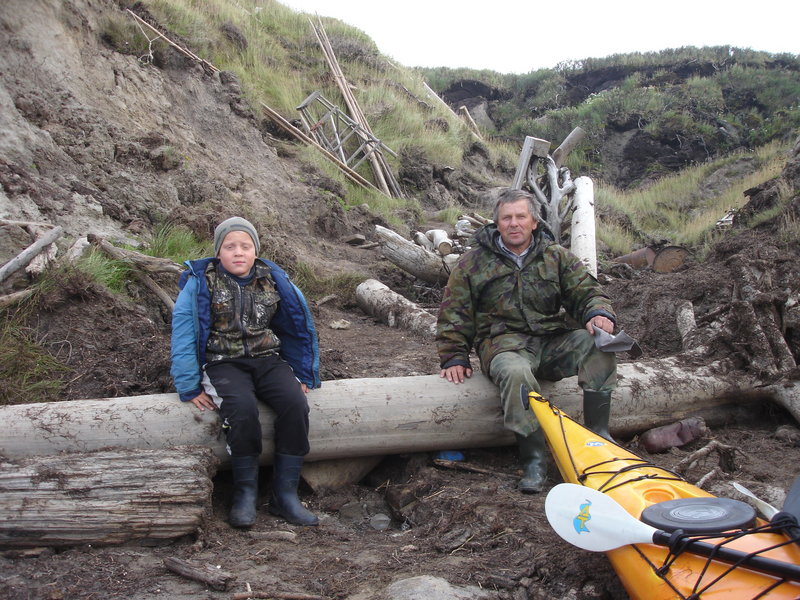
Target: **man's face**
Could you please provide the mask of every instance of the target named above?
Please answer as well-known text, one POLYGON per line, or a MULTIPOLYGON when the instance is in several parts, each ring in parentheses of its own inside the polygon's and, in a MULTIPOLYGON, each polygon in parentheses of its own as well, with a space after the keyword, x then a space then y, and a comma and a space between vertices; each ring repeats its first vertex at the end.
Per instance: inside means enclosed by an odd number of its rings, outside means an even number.
POLYGON ((528 203, 524 198, 516 201, 504 204, 499 207, 497 227, 503 241, 507 248, 516 254, 522 253, 531 243, 533 232, 538 227, 538 222, 530 213, 528 203))
POLYGON ((226 235, 220 247, 218 257, 223 267, 230 273, 238 277, 242 277, 248 274, 252 268, 256 258, 255 245, 248 233, 241 231, 233 231, 226 235))

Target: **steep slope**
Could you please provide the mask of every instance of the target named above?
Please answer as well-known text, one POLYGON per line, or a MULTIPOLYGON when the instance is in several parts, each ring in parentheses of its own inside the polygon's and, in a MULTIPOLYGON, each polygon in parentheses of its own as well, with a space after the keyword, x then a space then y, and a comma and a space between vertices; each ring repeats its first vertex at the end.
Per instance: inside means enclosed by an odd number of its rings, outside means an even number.
MULTIPOLYGON (((292 269, 305 262, 320 274, 356 272, 374 276, 435 306, 437 289, 424 288, 383 260, 378 251, 349 248, 340 238, 352 233, 368 234, 378 217, 359 207, 344 210, 340 201, 348 191, 303 160, 304 152, 295 144, 271 136, 242 100, 238 84, 230 74, 211 75, 179 55, 168 54, 157 68, 111 50, 100 39, 105 17, 120 10, 111 0, 6 0, 0 6, 0 219, 56 223, 68 232, 61 245, 90 233, 140 244, 161 220, 184 224, 206 238, 220 218, 239 212, 262 228, 265 252, 292 269)), ((581 553, 561 542, 544 523, 542 496, 522 497, 513 487, 518 474, 514 449, 498 448, 466 453, 484 472, 462 472, 434 468, 426 455, 389 457, 360 484, 333 492, 302 496, 324 518, 320 528, 287 530, 287 526, 261 510, 253 531, 232 531, 225 523, 229 481, 223 472, 215 481, 213 511, 196 538, 157 548, 131 547, 85 548, 0 555, 0 596, 8 598, 229 598, 232 592, 302 594, 341 599, 383 598, 386 584, 417 575, 434 575, 461 586, 480 586, 471 593, 488 600, 625 598, 604 556, 581 553), (233 573, 237 578, 230 591, 216 591, 166 571, 165 557, 178 557, 233 573), (370 517, 392 515, 387 531, 370 527, 370 517)), ((760 211, 777 205, 784 213, 751 230, 746 222, 701 266, 691 260, 679 274, 661 274, 610 267, 601 275, 614 299, 623 328, 640 341, 648 357, 673 355, 681 349, 674 312, 681 301, 691 300, 700 319, 724 312, 744 331, 751 323, 740 316, 743 269, 756 274, 765 306, 781 316, 786 338, 796 358, 800 345, 798 241, 783 240, 783 222, 797 219, 799 147, 780 180, 768 182, 750 195, 760 211)), ((19 312, 33 338, 69 370, 56 400, 168 392, 169 312, 145 289, 131 282, 126 297, 116 297, 73 273, 41 297, 34 313, 19 312)), ((334 301, 312 308, 320 333, 323 379, 431 374, 439 371, 432 341, 385 327, 346 303, 334 301), (348 319, 350 329, 333 329, 330 322, 348 319)), ((713 484, 715 493, 730 495, 729 480, 736 478, 779 506, 800 457, 790 418, 768 406, 757 421, 714 429, 713 437, 738 449, 736 466, 713 484)), ((451 196, 429 192, 428 202, 480 197, 469 185, 445 169, 404 164, 406 183, 417 191, 447 189, 451 196)), ((733 337, 726 330, 703 361, 732 357, 741 370, 753 369, 753 357, 766 349, 750 346, 745 331, 733 337)), ((0 265, 24 248, 26 237, 17 225, 0 225, 0 265)), ((652 459, 674 467, 687 450, 652 459)), ((30 283, 21 274, 3 285, 3 293, 30 283)), ((704 463, 691 472, 695 479, 714 467, 704 463)), ((486 169, 477 144, 474 169, 486 169)), ((159 281, 174 294, 174 276, 159 281)), ((262 496, 270 492, 265 471, 262 496)), ((0 393, 14 395, 0 380, 0 393)))

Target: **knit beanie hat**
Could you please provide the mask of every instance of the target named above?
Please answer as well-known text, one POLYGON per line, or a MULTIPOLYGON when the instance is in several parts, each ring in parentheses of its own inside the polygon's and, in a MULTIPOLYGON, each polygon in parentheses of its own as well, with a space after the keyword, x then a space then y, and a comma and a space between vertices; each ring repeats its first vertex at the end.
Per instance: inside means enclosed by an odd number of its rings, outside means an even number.
POLYGON ((237 231, 242 231, 247 233, 253 241, 255 248, 256 256, 260 250, 260 244, 258 235, 255 228, 250 222, 243 218, 239 217, 231 217, 218 225, 214 232, 214 243, 215 257, 219 254, 220 248, 224 239, 230 232, 237 231))

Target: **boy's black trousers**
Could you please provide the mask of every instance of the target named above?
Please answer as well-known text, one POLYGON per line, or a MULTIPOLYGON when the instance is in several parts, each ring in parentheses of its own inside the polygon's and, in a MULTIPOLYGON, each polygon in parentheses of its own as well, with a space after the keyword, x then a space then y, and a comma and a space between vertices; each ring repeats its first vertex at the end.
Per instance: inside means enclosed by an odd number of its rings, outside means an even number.
POLYGON ((309 409, 307 399, 290 366, 275 353, 266 357, 227 359, 206 365, 203 384, 206 391, 217 404, 226 435, 229 452, 233 456, 245 456, 260 455, 262 451, 262 434, 259 419, 259 401, 264 403, 275 412, 274 433, 275 453, 296 456, 304 456, 308 453, 309 409))

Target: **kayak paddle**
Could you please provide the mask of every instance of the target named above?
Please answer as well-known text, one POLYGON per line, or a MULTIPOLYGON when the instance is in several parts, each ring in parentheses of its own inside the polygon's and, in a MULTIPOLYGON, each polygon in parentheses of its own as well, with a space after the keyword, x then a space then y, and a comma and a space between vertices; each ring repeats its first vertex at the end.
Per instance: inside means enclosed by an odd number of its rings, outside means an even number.
POLYGON ((736 482, 732 482, 732 486, 739 492, 753 500, 754 505, 766 519, 770 519, 779 512, 775 507, 758 497, 746 487, 736 482))
POLYGON ((782 510, 776 513, 771 519, 771 523, 776 524, 784 529, 785 532, 794 539, 796 544, 800 545, 800 477, 798 475, 789 491, 784 502, 782 510))
POLYGON ((548 521, 557 534, 569 543, 586 550, 598 552, 611 550, 632 544, 654 544, 674 549, 686 550, 698 555, 733 564, 740 565, 772 575, 800 582, 800 565, 780 561, 688 538, 679 530, 671 534, 643 523, 631 515, 611 497, 595 489, 570 483, 555 485, 548 494, 545 503, 545 510, 548 521))
POLYGON ((781 528, 800 545, 800 476, 795 481, 786 497, 783 508, 780 511, 765 501, 759 498, 744 486, 736 482, 732 483, 733 487, 741 493, 751 498, 758 509, 771 523, 781 528))

